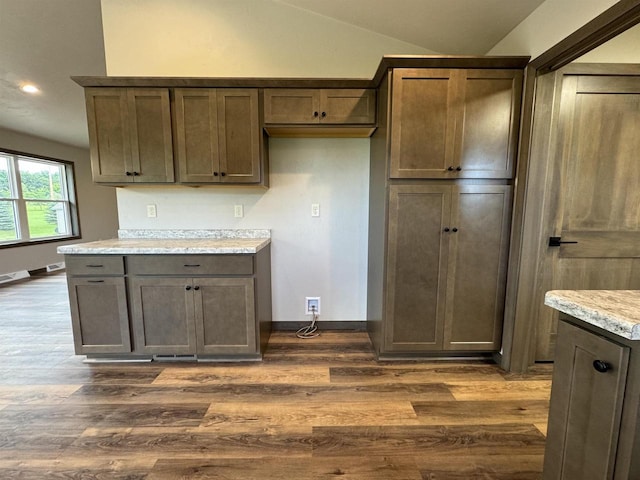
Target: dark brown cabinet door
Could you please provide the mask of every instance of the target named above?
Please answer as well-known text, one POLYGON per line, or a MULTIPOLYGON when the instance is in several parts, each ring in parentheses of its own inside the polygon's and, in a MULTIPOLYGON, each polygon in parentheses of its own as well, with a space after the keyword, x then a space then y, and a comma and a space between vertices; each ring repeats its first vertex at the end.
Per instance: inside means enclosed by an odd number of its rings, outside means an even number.
POLYGON ((195 183, 206 183, 219 182, 220 177, 218 135, 218 109, 216 89, 208 89, 193 88, 189 89, 174 89, 174 95, 175 131, 179 177, 180 182, 195 183))
POLYGON ((127 307, 127 301, 124 277, 68 277, 68 285, 75 350, 76 354, 109 353, 120 353, 131 352, 131 346, 129 330, 129 319, 127 307))
POLYGON ((134 338, 134 348, 136 353, 155 354, 194 354, 196 350, 196 340, 194 322, 193 284, 191 278, 134 277, 130 278, 130 292, 134 338))
POLYGON ((220 179, 221 183, 259 183, 261 179, 261 164, 260 159, 261 131, 259 121, 259 101, 257 89, 218 89, 217 93, 218 105, 218 124, 220 179))
POLYGON ((522 72, 517 70, 443 69, 394 69, 392 88, 390 178, 512 178, 517 142, 522 81, 522 72))
POLYGON ((504 185, 462 185, 453 187, 452 208, 449 236, 449 254, 447 296, 444 336, 444 346, 445 350, 474 351, 495 351, 499 349, 503 322, 510 223, 511 187, 504 185))
POLYGON ((256 342, 256 332, 254 286, 254 278, 194 278, 195 317, 197 337, 197 353, 215 355, 254 354, 259 351, 256 342))
POLYGON ((85 91, 93 178, 94 182, 113 183, 165 183, 174 181, 170 107, 168 89, 116 88, 87 88, 85 91))
POLYGON ((131 145, 128 126, 128 106, 126 88, 86 88, 85 92, 92 172, 93 182, 101 182, 128 183, 133 181, 133 177, 125 172, 132 173, 131 145))
POLYGON ((613 478, 629 354, 630 349, 564 322, 559 322, 555 363, 543 476, 544 480, 607 480, 613 478), (607 362, 609 368, 602 372, 595 368, 595 361, 607 362))
POLYGON ((390 352, 442 350, 445 309, 445 300, 449 237, 444 231, 448 224, 451 206, 451 186, 432 186, 391 186, 389 194, 389 219, 387 273, 385 348, 390 352))

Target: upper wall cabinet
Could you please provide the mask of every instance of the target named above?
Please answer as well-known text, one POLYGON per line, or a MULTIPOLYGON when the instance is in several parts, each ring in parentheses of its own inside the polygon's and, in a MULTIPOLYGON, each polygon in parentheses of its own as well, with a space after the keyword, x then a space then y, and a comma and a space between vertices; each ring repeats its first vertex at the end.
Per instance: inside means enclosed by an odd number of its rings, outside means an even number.
POLYGON ((391 110, 391 139, 390 178, 512 178, 516 153, 522 85, 522 70, 482 69, 407 69, 399 68, 393 70, 391 110))
POLYGON ((265 162, 266 154, 260 129, 259 96, 257 89, 233 89, 184 88, 174 90, 175 131, 176 151, 180 183, 239 183, 266 184, 265 162))
POLYGON ((363 125, 375 123, 375 90, 369 89, 265 89, 264 124, 309 125, 319 124, 330 125, 363 125))
POLYGON ((116 183, 165 183, 174 181, 173 158, 169 91, 165 88, 85 88, 93 182, 116 183))

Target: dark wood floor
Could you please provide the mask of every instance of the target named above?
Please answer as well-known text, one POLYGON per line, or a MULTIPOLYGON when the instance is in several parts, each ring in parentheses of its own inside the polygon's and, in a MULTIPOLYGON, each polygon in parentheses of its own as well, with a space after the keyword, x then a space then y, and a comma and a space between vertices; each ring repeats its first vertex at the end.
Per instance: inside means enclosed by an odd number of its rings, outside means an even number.
POLYGON ((64 274, 0 288, 0 479, 223 479, 227 480, 290 479, 409 480, 540 479, 550 386, 550 367, 541 367, 527 375, 510 375, 491 364, 468 362, 430 362, 376 363, 365 333, 327 332, 313 340, 299 340, 289 333, 274 333, 264 362, 246 364, 84 364, 73 352, 64 274))

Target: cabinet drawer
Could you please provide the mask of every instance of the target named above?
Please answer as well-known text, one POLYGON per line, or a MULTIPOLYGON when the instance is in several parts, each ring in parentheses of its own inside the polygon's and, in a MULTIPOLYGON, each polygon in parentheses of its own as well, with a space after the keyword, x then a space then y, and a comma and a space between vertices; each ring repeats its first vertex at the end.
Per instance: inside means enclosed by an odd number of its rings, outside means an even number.
POLYGON ((114 255, 67 255, 65 258, 66 269, 68 275, 124 275, 124 264, 122 256, 114 255))
POLYGON ((189 276, 198 275, 253 275, 253 255, 135 255, 127 257, 127 265, 129 273, 137 275, 185 275, 189 276))

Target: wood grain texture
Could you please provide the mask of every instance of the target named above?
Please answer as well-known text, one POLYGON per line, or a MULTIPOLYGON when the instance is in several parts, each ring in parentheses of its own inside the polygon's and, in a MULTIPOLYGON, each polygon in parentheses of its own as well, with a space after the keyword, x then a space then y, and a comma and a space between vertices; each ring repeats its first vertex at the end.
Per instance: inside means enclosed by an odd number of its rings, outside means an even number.
POLYGON ((546 413, 552 368, 545 364, 526 374, 510 374, 486 361, 409 361, 377 362, 365 332, 323 332, 313 340, 300 340, 291 332, 273 332, 262 363, 197 364, 193 362, 134 364, 86 364, 74 354, 65 275, 58 275, 0 288, 0 308, 7 313, 0 318, 0 444, 0 479, 115 479, 122 480, 243 479, 457 480, 466 479, 540 480, 546 413))

